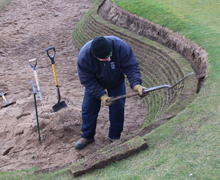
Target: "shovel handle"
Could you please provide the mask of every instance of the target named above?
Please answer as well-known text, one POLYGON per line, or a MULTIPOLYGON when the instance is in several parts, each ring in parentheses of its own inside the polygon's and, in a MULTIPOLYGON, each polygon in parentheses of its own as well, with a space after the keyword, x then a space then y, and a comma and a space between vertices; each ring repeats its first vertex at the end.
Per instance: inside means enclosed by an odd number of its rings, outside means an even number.
POLYGON ((30 60, 29 59, 29 63, 31 67, 35 70, 36 70, 37 63, 37 59, 35 58, 30 60), (34 65, 31 63, 35 62, 35 64, 34 65))
POLYGON ((55 64, 52 64, 52 67, 55 80, 56 87, 60 87, 58 85, 57 75, 56 74, 55 64))
POLYGON ((59 87, 58 84, 57 75, 56 74, 55 63, 54 59, 55 55, 55 47, 53 46, 46 49, 46 51, 48 56, 51 60, 53 71, 54 76, 55 80, 56 87, 58 88, 59 87), (52 50, 53 50, 53 54, 54 55, 50 56, 49 51, 52 50))
POLYGON ((34 71, 34 75, 35 79, 38 89, 39 94, 40 96, 41 101, 42 99, 42 94, 40 88, 39 81, 36 69, 37 63, 37 58, 35 58, 30 60, 29 59, 29 63, 31 67, 32 67, 34 71), (36 63, 34 65, 31 63, 36 63))
MULTIPOLYGON (((143 89, 143 96, 150 92, 161 89, 165 88, 169 88, 172 86, 168 85, 160 85, 162 86, 157 86, 145 89, 143 89)), ((109 102, 110 102, 122 99, 127 98, 138 95, 140 94, 137 92, 133 92, 131 93, 130 93, 123 95, 115 97, 108 101, 109 102)))
POLYGON ((55 52, 55 47, 53 46, 46 49, 46 51, 48 56, 51 60, 51 63, 54 64, 55 64, 54 60, 55 54, 56 50, 55 52), (54 55, 50 56, 49 51, 52 50, 53 50, 53 54, 54 55))
POLYGON ((60 95, 59 87, 57 77, 55 66, 55 61, 54 60, 55 54, 56 50, 55 52, 55 48, 56 47, 52 46, 46 49, 46 51, 48 56, 51 60, 53 72, 55 80, 55 82, 57 90, 58 100, 57 104, 59 104, 61 98, 60 95), (50 49, 51 50, 53 51, 53 55, 51 57, 49 53, 50 49))
POLYGON ((127 98, 138 95, 140 93, 136 92, 131 92, 133 93, 130 93, 123 95, 115 97, 114 97, 111 99, 106 102, 110 102, 122 99, 127 98))
POLYGON ((42 100, 42 96, 40 87, 38 77, 37 72, 38 71, 34 70, 34 75, 37 86, 40 97, 41 101, 42 100))
POLYGON ((2 95, 3 100, 4 100, 7 106, 8 102, 5 97, 6 96, 2 95))
MULTIPOLYGON (((195 73, 193 72, 191 72, 191 73, 187 75, 181 79, 177 82, 172 85, 162 85, 149 88, 143 90, 143 95, 145 95, 150 92, 157 90, 167 88, 165 89, 169 89, 168 90, 174 87, 185 79, 195 73)), ((131 97, 140 94, 137 92, 133 92, 131 93, 130 93, 123 95, 115 97, 114 97, 110 100, 106 101, 109 102, 110 102, 122 99, 131 97)))

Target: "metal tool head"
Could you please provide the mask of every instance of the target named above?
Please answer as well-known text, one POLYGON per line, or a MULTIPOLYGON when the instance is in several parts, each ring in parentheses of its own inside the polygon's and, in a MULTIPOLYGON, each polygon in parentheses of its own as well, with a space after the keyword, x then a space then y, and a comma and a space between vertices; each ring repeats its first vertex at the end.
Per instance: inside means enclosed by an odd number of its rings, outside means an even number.
POLYGON ((59 102, 53 106, 52 107, 53 111, 56 112, 63 108, 67 107, 66 103, 64 102, 66 101, 62 101, 60 102, 59 102))
POLYGON ((194 72, 192 72, 188 74, 181 79, 177 82, 175 83, 170 87, 167 89, 169 90, 177 85, 188 77, 194 74, 194 72))
POLYGON ((4 92, 0 94, 0 98, 1 97, 5 96, 6 92, 4 92))
POLYGON ((6 92, 2 92, 4 93, 0 94, 1 98, 2 97, 6 104, 7 106, 9 104, 6 98, 5 97, 6 92))
POLYGON ((0 107, 0 109, 3 108, 7 107, 15 103, 16 103, 16 101, 9 103, 8 102, 6 98, 5 97, 6 92, 4 92, 0 94, 0 98, 1 96, 5 102, 5 105, 0 107))
POLYGON ((147 93, 153 91, 165 88, 169 88, 173 86, 167 85, 159 85, 161 86, 157 86, 149 88, 143 90, 143 93, 147 93))

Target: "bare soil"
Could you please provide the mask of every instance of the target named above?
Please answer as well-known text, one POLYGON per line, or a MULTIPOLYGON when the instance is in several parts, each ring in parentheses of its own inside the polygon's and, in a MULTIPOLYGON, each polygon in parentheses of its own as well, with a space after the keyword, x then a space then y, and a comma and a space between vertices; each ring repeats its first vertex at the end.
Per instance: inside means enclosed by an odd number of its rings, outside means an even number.
MULTIPOLYGON (((53 167, 58 165, 74 163, 81 159, 86 157, 109 144, 108 139, 108 130, 109 126, 108 111, 108 107, 102 106, 98 119, 97 129, 95 139, 96 141, 83 150, 77 151, 74 147, 76 141, 80 138, 81 132, 81 106, 84 92, 84 88, 79 82, 76 64, 77 58, 79 51, 74 45, 72 38, 72 31, 83 16, 92 6, 92 0, 52 0, 41 0, 37 1, 31 0, 12 0, 11 4, 4 9, 0 13, 0 93, 7 92, 5 96, 9 103, 16 101, 16 103, 5 108, 0 109, 0 172, 5 171, 11 171, 37 167, 41 169, 53 167), (54 45, 56 49, 55 63, 59 86, 60 86, 61 100, 66 101, 67 107, 57 112, 53 112, 52 107, 57 101, 57 93, 50 59, 46 55, 46 49, 54 45), (29 64, 29 60, 37 57, 37 64, 36 69, 38 76, 43 99, 41 101, 38 92, 36 96, 38 116, 40 130, 41 142, 38 138, 38 134, 33 91, 30 81, 33 81, 37 90, 33 69, 29 64)), ((145 103, 137 97, 133 97, 126 100, 125 121, 124 130, 122 134, 122 138, 136 133, 142 126, 145 121, 146 111, 145 103)), ((0 98, 0 107, 4 106, 5 102, 0 98)), ((127 92, 132 91, 127 86, 127 92)))

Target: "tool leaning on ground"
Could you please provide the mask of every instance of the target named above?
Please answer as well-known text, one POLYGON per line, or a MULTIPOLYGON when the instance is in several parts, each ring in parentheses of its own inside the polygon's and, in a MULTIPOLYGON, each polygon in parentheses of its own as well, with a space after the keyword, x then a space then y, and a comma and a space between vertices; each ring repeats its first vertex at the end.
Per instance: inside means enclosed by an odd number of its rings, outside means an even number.
MULTIPOLYGON (((169 90, 170 89, 174 87, 184 80, 185 79, 195 73, 193 72, 191 72, 191 73, 185 76, 177 82, 172 85, 162 85, 149 88, 143 90, 143 96, 148 94, 148 93, 156 90, 163 89, 165 88, 169 90)), ((130 93, 123 95, 115 97, 114 97, 110 100, 109 100, 106 102, 110 102, 122 99, 127 98, 138 95, 140 94, 137 92, 133 92, 131 93, 130 93)))
POLYGON ((63 108, 67 106, 65 102, 66 101, 62 101, 60 102, 61 97, 60 94, 58 82, 57 77, 55 66, 55 60, 54 62, 55 52, 55 47, 53 46, 46 49, 46 51, 48 56, 51 60, 53 71, 54 76, 55 80, 55 82, 57 90, 58 97, 58 101, 52 108, 54 112, 56 112, 63 108), (51 57, 49 53, 50 49, 51 50, 53 51, 53 55, 51 57))
POLYGON ((35 95, 36 97, 36 91, 32 80, 31 83, 33 90, 34 98, 35 108, 36 116, 37 124, 38 132, 39 142, 41 139, 40 134, 40 130, 39 126, 38 117, 37 108, 36 99, 35 95))
POLYGON ((34 59, 29 60, 29 63, 31 67, 32 67, 34 71, 34 75, 38 90, 40 97, 41 101, 42 100, 42 96, 40 87, 37 73, 36 68, 37 63, 37 59, 36 58, 34 59), (34 64, 35 65, 32 64, 33 62, 34 64))
POLYGON ((17 102, 15 101, 14 101, 10 103, 9 104, 6 98, 5 99, 6 92, 2 92, 4 93, 0 94, 0 97, 2 97, 6 105, 0 107, 0 109, 3 108, 7 107, 17 102))

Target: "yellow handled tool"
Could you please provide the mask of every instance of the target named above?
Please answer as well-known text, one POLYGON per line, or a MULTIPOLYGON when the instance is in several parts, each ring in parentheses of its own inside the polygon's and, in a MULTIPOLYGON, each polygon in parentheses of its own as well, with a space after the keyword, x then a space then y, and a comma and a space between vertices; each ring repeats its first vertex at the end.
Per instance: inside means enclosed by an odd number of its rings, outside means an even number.
POLYGON ((61 97, 60 94, 58 82, 57 77, 55 66, 55 60, 54 62, 55 52, 55 47, 53 46, 46 49, 46 51, 48 56, 51 60, 53 71, 54 76, 55 80, 56 88, 57 88, 58 100, 57 104, 56 104, 52 107, 54 111, 55 112, 56 112, 63 108, 67 106, 65 102, 65 101, 60 102, 61 97), (50 57, 49 51, 52 51, 53 55, 51 56, 50 57))

